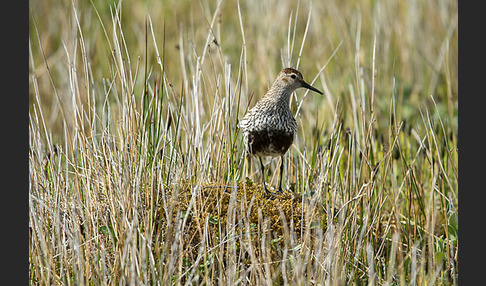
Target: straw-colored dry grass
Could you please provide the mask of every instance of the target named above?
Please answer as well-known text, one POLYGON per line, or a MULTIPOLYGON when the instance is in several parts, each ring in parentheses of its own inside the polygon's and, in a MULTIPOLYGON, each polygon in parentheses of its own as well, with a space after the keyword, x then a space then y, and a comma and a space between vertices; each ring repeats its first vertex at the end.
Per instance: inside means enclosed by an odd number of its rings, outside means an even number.
MULTIPOLYGON (((31 284, 50 285, 171 285, 374 285, 457 285, 458 222, 457 117, 457 2, 453 1, 211 1, 168 1, 137 2, 69 1, 30 1, 29 225, 29 273, 31 284), (285 158, 284 194, 271 198, 264 196, 258 164, 246 156, 236 122, 264 93, 280 69, 287 66, 299 68, 308 82, 325 92, 322 97, 299 89, 290 101, 299 126, 297 138, 285 158)), ((267 160, 267 184, 277 186, 279 159, 267 160)))

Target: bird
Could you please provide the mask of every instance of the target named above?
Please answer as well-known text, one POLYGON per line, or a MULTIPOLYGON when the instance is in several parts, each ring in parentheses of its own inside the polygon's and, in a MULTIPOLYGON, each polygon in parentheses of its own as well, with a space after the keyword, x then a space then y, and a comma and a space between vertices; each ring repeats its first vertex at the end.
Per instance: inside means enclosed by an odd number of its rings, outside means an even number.
POLYGON ((289 107, 291 94, 298 88, 305 88, 323 95, 321 91, 304 81, 303 77, 300 71, 292 67, 288 67, 281 70, 270 88, 266 93, 244 116, 237 124, 238 128, 242 131, 245 150, 248 154, 255 156, 259 158, 263 181, 263 187, 266 194, 271 195, 282 192, 282 179, 284 167, 284 156, 294 140, 297 130, 297 123, 289 107), (281 157, 280 172, 280 178, 277 193, 269 192, 265 183, 263 157, 281 157))

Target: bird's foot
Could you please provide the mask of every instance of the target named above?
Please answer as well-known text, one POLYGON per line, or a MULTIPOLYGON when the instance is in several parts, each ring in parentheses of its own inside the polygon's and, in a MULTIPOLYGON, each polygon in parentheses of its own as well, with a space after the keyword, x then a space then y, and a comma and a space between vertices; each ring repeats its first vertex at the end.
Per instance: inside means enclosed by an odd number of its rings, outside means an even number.
POLYGON ((272 199, 274 199, 285 192, 283 190, 282 187, 279 187, 276 192, 269 191, 265 186, 264 189, 265 193, 267 197, 267 198, 272 199))
POLYGON ((274 198, 275 200, 276 194, 279 192, 272 192, 267 189, 265 185, 264 190, 267 197, 268 198, 273 200, 274 198))

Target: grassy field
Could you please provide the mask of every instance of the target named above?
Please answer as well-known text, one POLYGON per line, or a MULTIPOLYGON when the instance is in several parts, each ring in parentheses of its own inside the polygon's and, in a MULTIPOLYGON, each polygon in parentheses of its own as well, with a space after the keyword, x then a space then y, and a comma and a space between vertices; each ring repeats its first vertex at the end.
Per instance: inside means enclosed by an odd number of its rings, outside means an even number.
MULTIPOLYGON (((458 129, 458 44, 457 1, 175 1, 29 1, 29 278, 32 285, 417 285, 456 285, 458 277, 458 129), (284 194, 270 200, 264 194, 258 162, 246 156, 237 122, 267 90, 280 69, 289 66, 299 69, 307 82, 324 92, 323 96, 300 89, 291 97, 291 107, 299 126, 298 134, 285 159, 284 194)), ((266 160, 268 186, 277 187, 279 159, 266 160)))

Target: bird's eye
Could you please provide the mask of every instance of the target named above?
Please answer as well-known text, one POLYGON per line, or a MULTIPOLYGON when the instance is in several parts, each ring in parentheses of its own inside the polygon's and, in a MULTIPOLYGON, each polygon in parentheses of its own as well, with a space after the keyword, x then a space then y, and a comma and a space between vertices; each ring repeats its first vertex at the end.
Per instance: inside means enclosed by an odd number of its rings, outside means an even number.
POLYGON ((292 79, 295 79, 296 77, 295 73, 294 75, 293 73, 291 76, 292 79))

